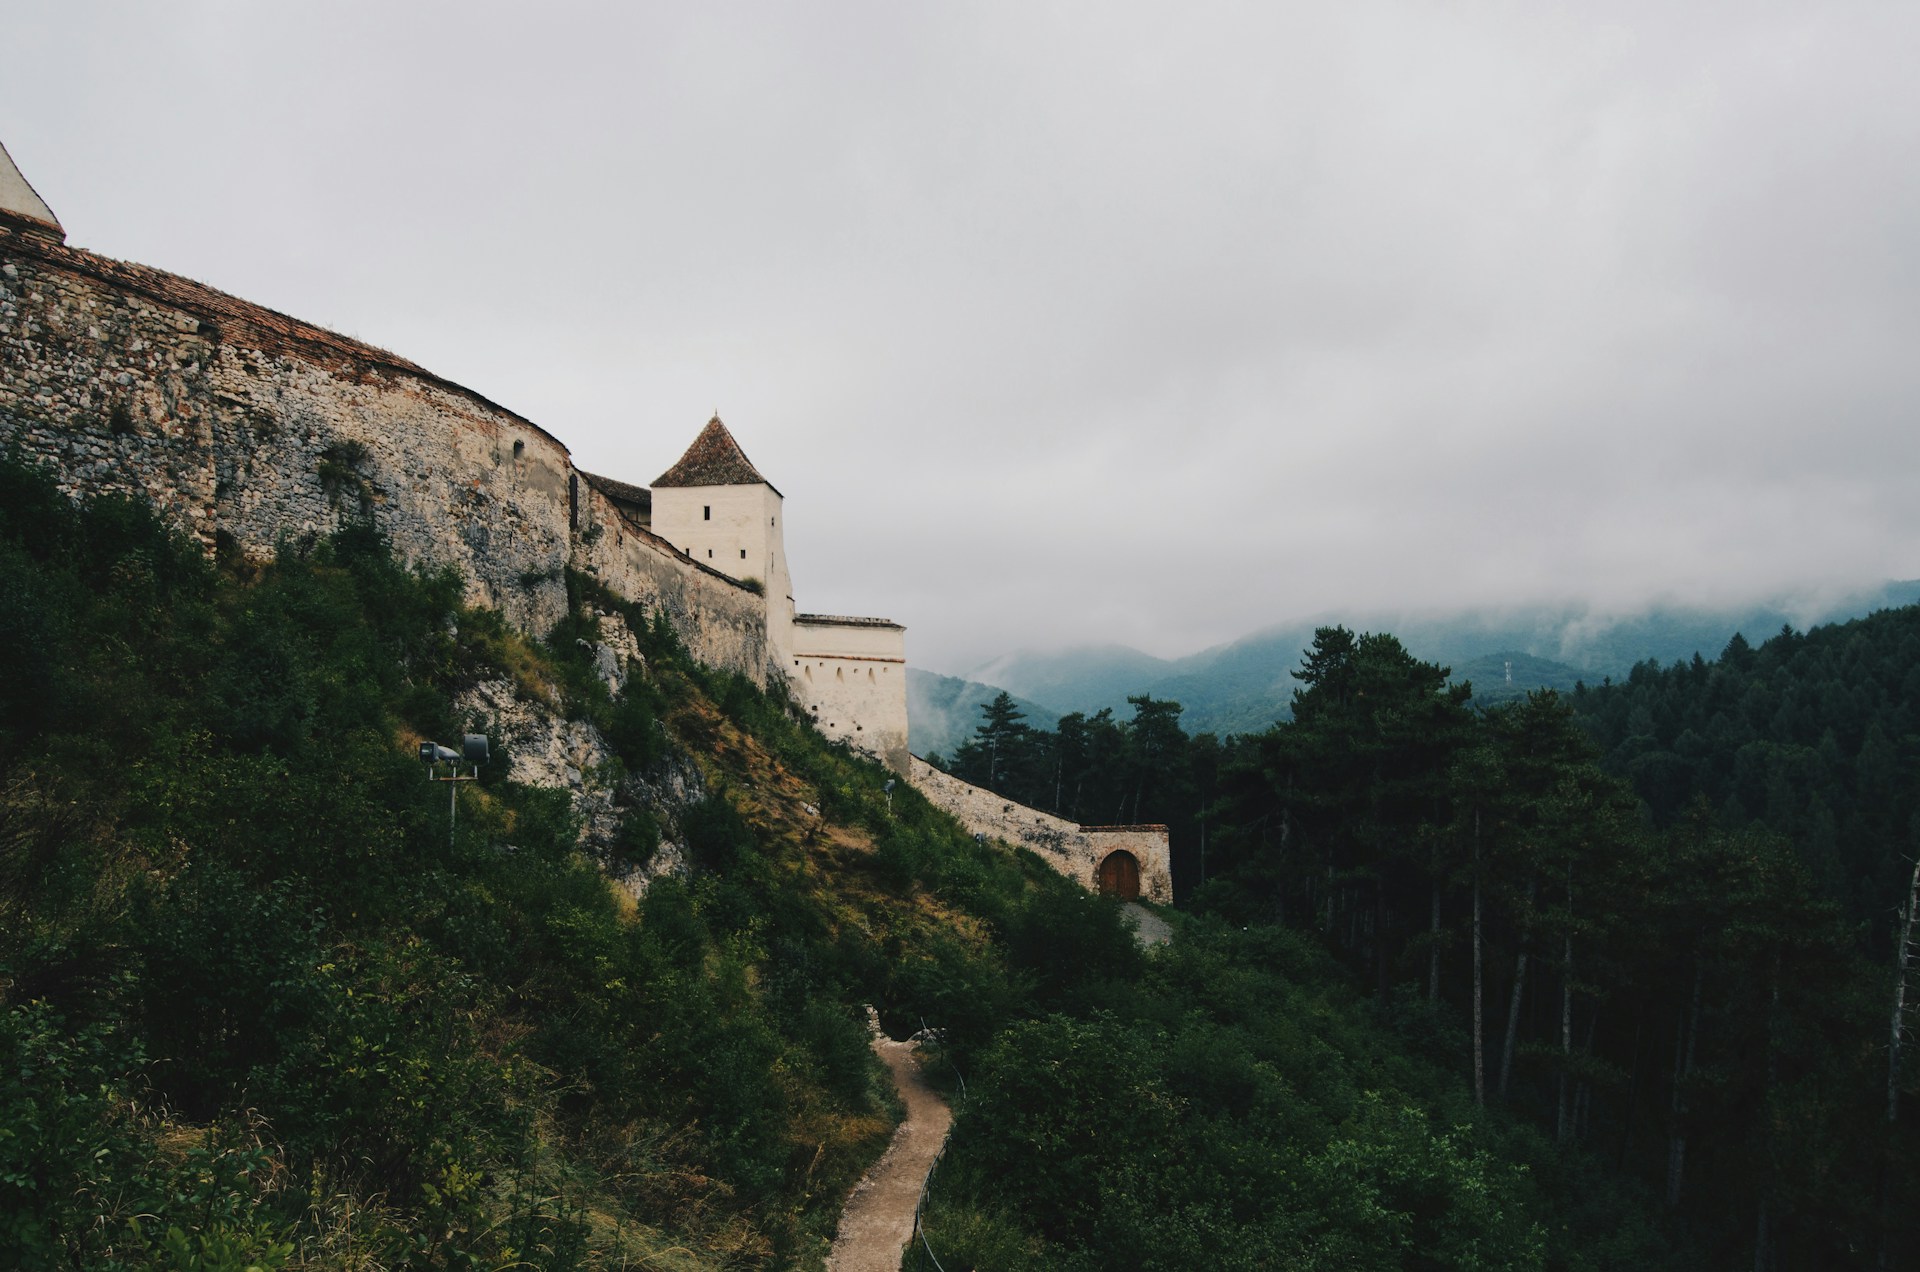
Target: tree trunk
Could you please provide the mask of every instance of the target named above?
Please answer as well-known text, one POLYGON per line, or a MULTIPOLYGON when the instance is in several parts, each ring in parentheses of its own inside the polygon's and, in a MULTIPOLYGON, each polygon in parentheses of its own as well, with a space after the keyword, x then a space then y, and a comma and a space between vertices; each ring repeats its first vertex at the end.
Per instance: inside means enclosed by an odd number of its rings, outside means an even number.
MULTIPOLYGON (((1503 1102, 1508 1099, 1512 1064, 1515 1048, 1529 960, 1528 942, 1530 934, 1530 921, 1522 922, 1521 947, 1516 959, 1516 969, 1511 991, 1507 1025, 1503 1048, 1499 1095, 1503 1102)), ((1529 910, 1537 893, 1537 880, 1529 884, 1529 910)))
POLYGON ((1388 917, 1384 878, 1376 878, 1374 885, 1374 906, 1370 924, 1370 936, 1373 949, 1376 977, 1376 995, 1383 1001, 1388 991, 1391 972, 1391 967, 1388 943, 1388 917))
MULTIPOLYGON (((1920 859, 1916 863, 1910 883, 1908 903, 1902 921, 1895 953, 1896 974, 1889 1033, 1889 1058, 1886 1113, 1889 1152, 1897 1125, 1899 1112, 1900 1074, 1905 1028, 1906 979, 1911 960, 1916 911, 1920 911, 1920 859)), ((1889 1164, 1884 1158, 1881 1167, 1881 1237, 1876 1265, 1883 1272, 1892 1267, 1891 1226, 1889 1213, 1889 1164)))
POLYGON ((1636 1003, 1634 1022, 1635 1026, 1625 1123, 1622 1131, 1617 1167, 1624 1172, 1631 1157, 1631 1150, 1637 1121, 1638 1095, 1641 1084, 1641 1062, 1645 1020, 1645 1003, 1636 1003))
POLYGON ((1679 1123, 1684 1107, 1682 1094, 1685 1071, 1686 1014, 1684 1007, 1676 1024, 1674 1071, 1670 1096, 1671 1123, 1669 1137, 1666 1200, 1670 1207, 1677 1204, 1684 1158, 1685 1142, 1679 1123))
POLYGON ((1890 1128, 1897 1123, 1899 1107, 1899 1081, 1904 1032, 1906 981, 1911 955, 1916 909, 1920 907, 1920 861, 1916 861, 1910 884, 1909 897, 1896 949, 1896 973, 1889 1039, 1889 1067, 1887 1089, 1887 1123, 1890 1128))
POLYGON ((1569 1137, 1569 1095, 1572 1048, 1572 941, 1570 932, 1563 937, 1563 953, 1561 1019, 1561 1037, 1563 1057, 1557 1092, 1557 1142, 1564 1145, 1569 1137))
POLYGON ((1529 960, 1528 950, 1523 945, 1517 956, 1515 973, 1511 990, 1506 1030, 1503 1047, 1498 1094, 1503 1103, 1508 1099, 1512 1065, 1529 960))
POLYGON ((1566 869, 1565 889, 1566 910, 1561 973, 1561 1030, 1562 1058, 1557 1094, 1556 1141, 1565 1145, 1572 1131, 1569 1122, 1569 1098, 1571 1085, 1573 952, 1572 929, 1574 918, 1573 867, 1570 860, 1566 869))
POLYGON ((1437 871, 1432 883, 1430 903, 1430 940, 1428 966, 1428 996, 1430 1004, 1437 1004, 1440 996, 1440 966, 1439 955, 1441 920, 1441 884, 1437 871))
POLYGON ((1697 960, 1689 1013, 1681 1019, 1676 1037, 1676 1059, 1672 1098, 1673 1127, 1670 1134, 1667 1190, 1667 1203, 1670 1207, 1678 1204, 1683 1180, 1686 1137, 1682 1120, 1686 1113, 1685 1084, 1692 1071, 1695 1055, 1704 966, 1697 960))
POLYGON ((1474 819, 1472 920, 1472 981, 1473 1074, 1476 1105, 1484 1106, 1485 1100, 1483 1003, 1482 890, 1479 867, 1480 851, 1480 819, 1477 811, 1474 819))
POLYGON ((1769 1128, 1772 1124, 1771 1111, 1768 1107, 1777 1082, 1777 1051, 1776 1044, 1780 990, 1781 951, 1776 947, 1773 957, 1769 1004, 1766 1023, 1765 1085, 1762 1096, 1759 1124, 1765 1145, 1764 1175, 1757 1207, 1755 1242, 1754 1272, 1766 1272, 1771 1265, 1769 1245, 1769 1201, 1773 1175, 1773 1145, 1769 1128))
MULTIPOLYGON (((1593 1085, 1591 1081, 1583 1078, 1575 1084, 1574 1107, 1572 1117, 1572 1136, 1575 1142, 1585 1142, 1589 1127, 1593 1085)), ((1597 1003, 1590 1011, 1580 1050, 1583 1057, 1590 1062, 1593 1054, 1594 1040, 1599 1013, 1597 1003)))

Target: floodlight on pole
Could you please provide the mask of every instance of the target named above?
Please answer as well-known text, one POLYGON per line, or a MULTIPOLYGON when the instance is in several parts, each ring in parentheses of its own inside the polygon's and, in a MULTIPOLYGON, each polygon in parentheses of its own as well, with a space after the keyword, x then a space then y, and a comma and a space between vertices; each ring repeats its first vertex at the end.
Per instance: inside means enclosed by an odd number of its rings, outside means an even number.
POLYGON ((478 767, 489 761, 488 738, 482 734, 465 734, 460 752, 426 740, 419 745, 419 756, 425 765, 428 780, 449 783, 449 845, 453 846, 457 809, 457 783, 478 781, 478 767), (473 768, 470 774, 462 775, 459 770, 463 762, 473 768), (449 766, 449 773, 443 777, 439 771, 441 765, 449 766))

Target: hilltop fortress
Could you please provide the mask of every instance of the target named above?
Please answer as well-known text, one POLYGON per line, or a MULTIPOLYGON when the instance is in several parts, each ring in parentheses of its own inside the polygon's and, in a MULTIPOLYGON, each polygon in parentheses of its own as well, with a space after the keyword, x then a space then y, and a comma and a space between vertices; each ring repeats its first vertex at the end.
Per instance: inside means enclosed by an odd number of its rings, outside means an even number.
MULTIPOLYGON (((176 276, 67 246, 62 225, 0 147, 0 447, 51 469, 70 497, 120 492, 145 499, 214 550, 265 559, 285 543, 323 536, 350 518, 371 518, 404 559, 458 567, 474 602, 494 606, 528 632, 547 632, 566 612, 565 570, 573 568, 669 617, 691 654, 706 665, 737 671, 764 688, 785 687, 821 731, 916 779, 908 749, 904 628, 890 620, 797 613, 784 547, 783 499, 717 417, 649 488, 579 470, 562 442, 534 423, 401 357, 176 276)), ((1029 844, 1088 887, 1135 876, 1102 861, 1147 854, 1137 875, 1142 896, 1171 900, 1163 829, 1156 858, 1137 832, 1105 854, 1093 840, 1070 860, 1047 839, 1029 844)), ((980 833, 1006 833, 978 822, 976 800, 919 779, 916 784, 980 833)))

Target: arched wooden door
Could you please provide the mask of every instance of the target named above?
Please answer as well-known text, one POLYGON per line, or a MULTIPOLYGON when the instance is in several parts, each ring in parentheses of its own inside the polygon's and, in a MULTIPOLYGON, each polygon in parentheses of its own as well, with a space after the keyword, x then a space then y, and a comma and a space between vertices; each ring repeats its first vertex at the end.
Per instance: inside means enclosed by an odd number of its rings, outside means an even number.
POLYGON ((1098 886, 1101 894, 1114 896, 1124 901, 1136 901, 1140 894, 1140 869, 1138 860, 1131 853, 1124 850, 1116 850, 1107 856, 1101 863, 1098 870, 1098 886))

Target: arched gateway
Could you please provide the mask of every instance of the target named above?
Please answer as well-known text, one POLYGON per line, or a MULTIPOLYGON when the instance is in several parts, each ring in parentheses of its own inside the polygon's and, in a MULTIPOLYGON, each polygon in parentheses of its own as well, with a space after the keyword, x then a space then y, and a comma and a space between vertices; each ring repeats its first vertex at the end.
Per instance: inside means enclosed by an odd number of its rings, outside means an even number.
POLYGON ((1114 896, 1123 901, 1136 901, 1140 895, 1140 863, 1133 854, 1125 850, 1117 850, 1104 857, 1098 868, 1098 887, 1101 894, 1114 896))

